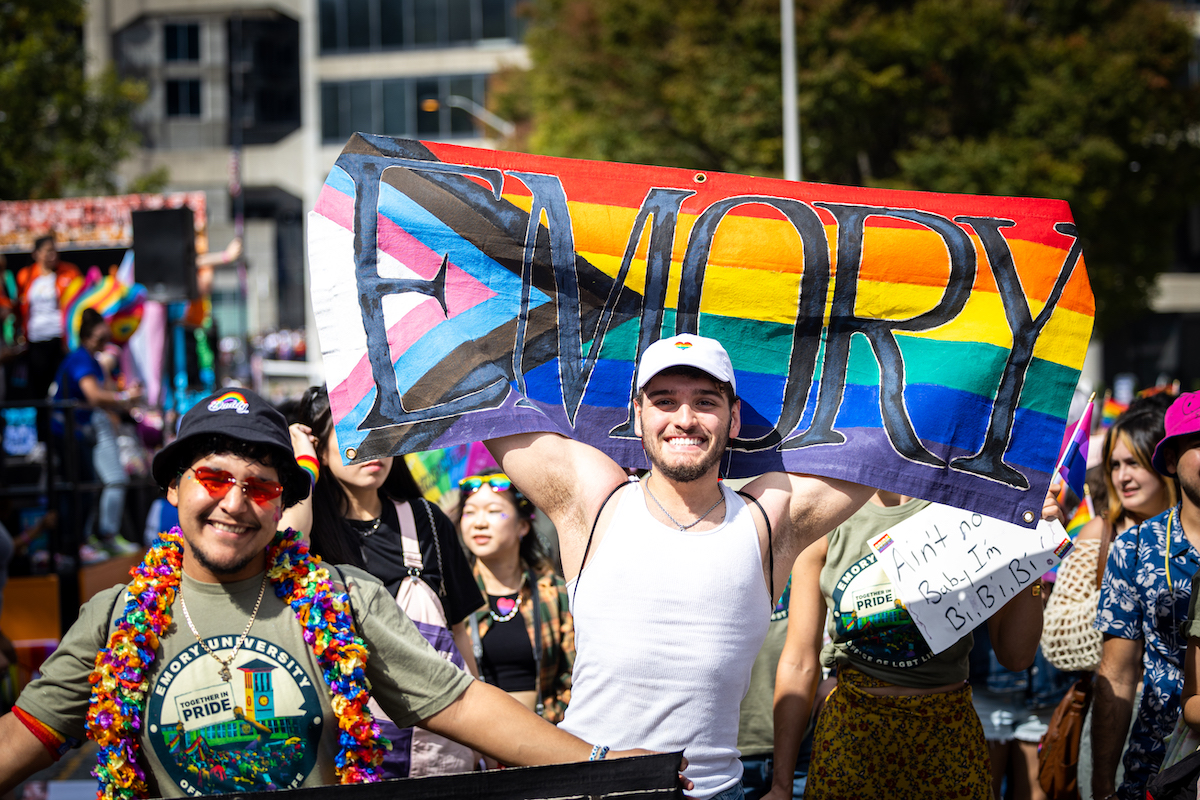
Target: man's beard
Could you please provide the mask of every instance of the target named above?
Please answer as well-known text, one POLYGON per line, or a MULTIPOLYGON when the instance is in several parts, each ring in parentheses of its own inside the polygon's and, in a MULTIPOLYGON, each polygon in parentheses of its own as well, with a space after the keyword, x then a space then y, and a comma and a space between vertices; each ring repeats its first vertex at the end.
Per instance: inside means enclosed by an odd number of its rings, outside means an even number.
POLYGON ((250 564, 253 560, 262 556, 261 552, 252 552, 243 558, 231 564, 224 564, 216 562, 210 559, 203 549, 196 546, 185 536, 185 542, 193 557, 199 565, 213 575, 225 576, 239 573, 250 564))
POLYGON ((651 455, 651 449, 646 446, 646 435, 643 431, 643 447, 652 465, 654 471, 671 480, 680 483, 688 483, 698 480, 708 473, 714 465, 719 464, 728 446, 730 432, 732 425, 731 419, 719 447, 714 447, 700 462, 674 465, 658 461, 651 455))
POLYGON ((1179 478, 1179 485, 1183 494, 1190 502, 1193 506, 1200 507, 1200 480, 1197 480, 1196 476, 1191 476, 1185 481, 1177 471, 1179 478))

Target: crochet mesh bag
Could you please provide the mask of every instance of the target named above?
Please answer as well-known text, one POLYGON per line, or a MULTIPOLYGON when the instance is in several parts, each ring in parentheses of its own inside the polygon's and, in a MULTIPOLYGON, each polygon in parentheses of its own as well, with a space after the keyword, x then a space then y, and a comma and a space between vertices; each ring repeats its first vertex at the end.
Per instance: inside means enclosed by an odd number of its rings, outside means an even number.
POLYGON ((1093 627, 1099 601, 1100 591, 1097 585, 1097 567, 1101 541, 1097 539, 1077 541, 1074 550, 1061 564, 1044 616, 1041 644, 1045 657, 1057 668, 1064 671, 1095 671, 1101 660, 1102 634, 1093 627))

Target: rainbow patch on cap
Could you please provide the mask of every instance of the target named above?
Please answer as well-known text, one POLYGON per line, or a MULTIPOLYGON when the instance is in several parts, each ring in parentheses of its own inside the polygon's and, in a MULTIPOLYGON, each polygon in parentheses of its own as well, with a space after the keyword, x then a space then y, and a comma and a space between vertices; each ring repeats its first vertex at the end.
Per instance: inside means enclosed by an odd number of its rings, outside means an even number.
POLYGON ((872 545, 876 551, 881 553, 893 544, 893 541, 889 535, 885 533, 875 541, 872 545))
POLYGON ((690 348, 694 345, 690 342, 685 342, 682 341, 673 343, 676 348, 681 350, 685 350, 690 348))
POLYGON ((233 410, 240 414, 249 414, 249 404, 244 394, 234 391, 229 391, 214 399, 208 404, 207 409, 210 412, 216 412, 226 410, 233 410))

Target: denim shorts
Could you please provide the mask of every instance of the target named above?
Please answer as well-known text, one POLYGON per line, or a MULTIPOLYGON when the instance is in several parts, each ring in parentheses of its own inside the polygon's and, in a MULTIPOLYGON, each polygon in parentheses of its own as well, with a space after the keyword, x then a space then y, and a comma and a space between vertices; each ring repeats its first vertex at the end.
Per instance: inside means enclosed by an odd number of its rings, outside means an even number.
POLYGON ((710 800, 743 800, 744 796, 743 788, 741 782, 739 782, 713 796, 710 800))

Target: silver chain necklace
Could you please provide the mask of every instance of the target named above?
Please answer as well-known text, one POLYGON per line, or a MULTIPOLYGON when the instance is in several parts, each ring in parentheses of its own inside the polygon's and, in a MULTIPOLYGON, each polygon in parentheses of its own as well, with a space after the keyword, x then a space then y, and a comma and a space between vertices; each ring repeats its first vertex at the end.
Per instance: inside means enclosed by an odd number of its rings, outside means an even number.
POLYGON ((242 647, 255 620, 265 593, 268 577, 264 574, 257 601, 246 627, 238 639, 232 652, 227 659, 220 658, 207 644, 198 632, 190 616, 183 596, 182 583, 180 585, 179 593, 180 601, 185 618, 189 627, 196 638, 206 652, 221 665, 219 676, 226 682, 231 682, 231 672, 229 667, 242 647))
POLYGON ((703 520, 724 501, 724 497, 723 490, 717 501, 706 511, 690 524, 685 525, 681 523, 672 516, 658 500, 650 488, 649 483, 650 474, 648 474, 644 483, 647 494, 659 509, 681 532, 689 530, 698 524, 703 520))

